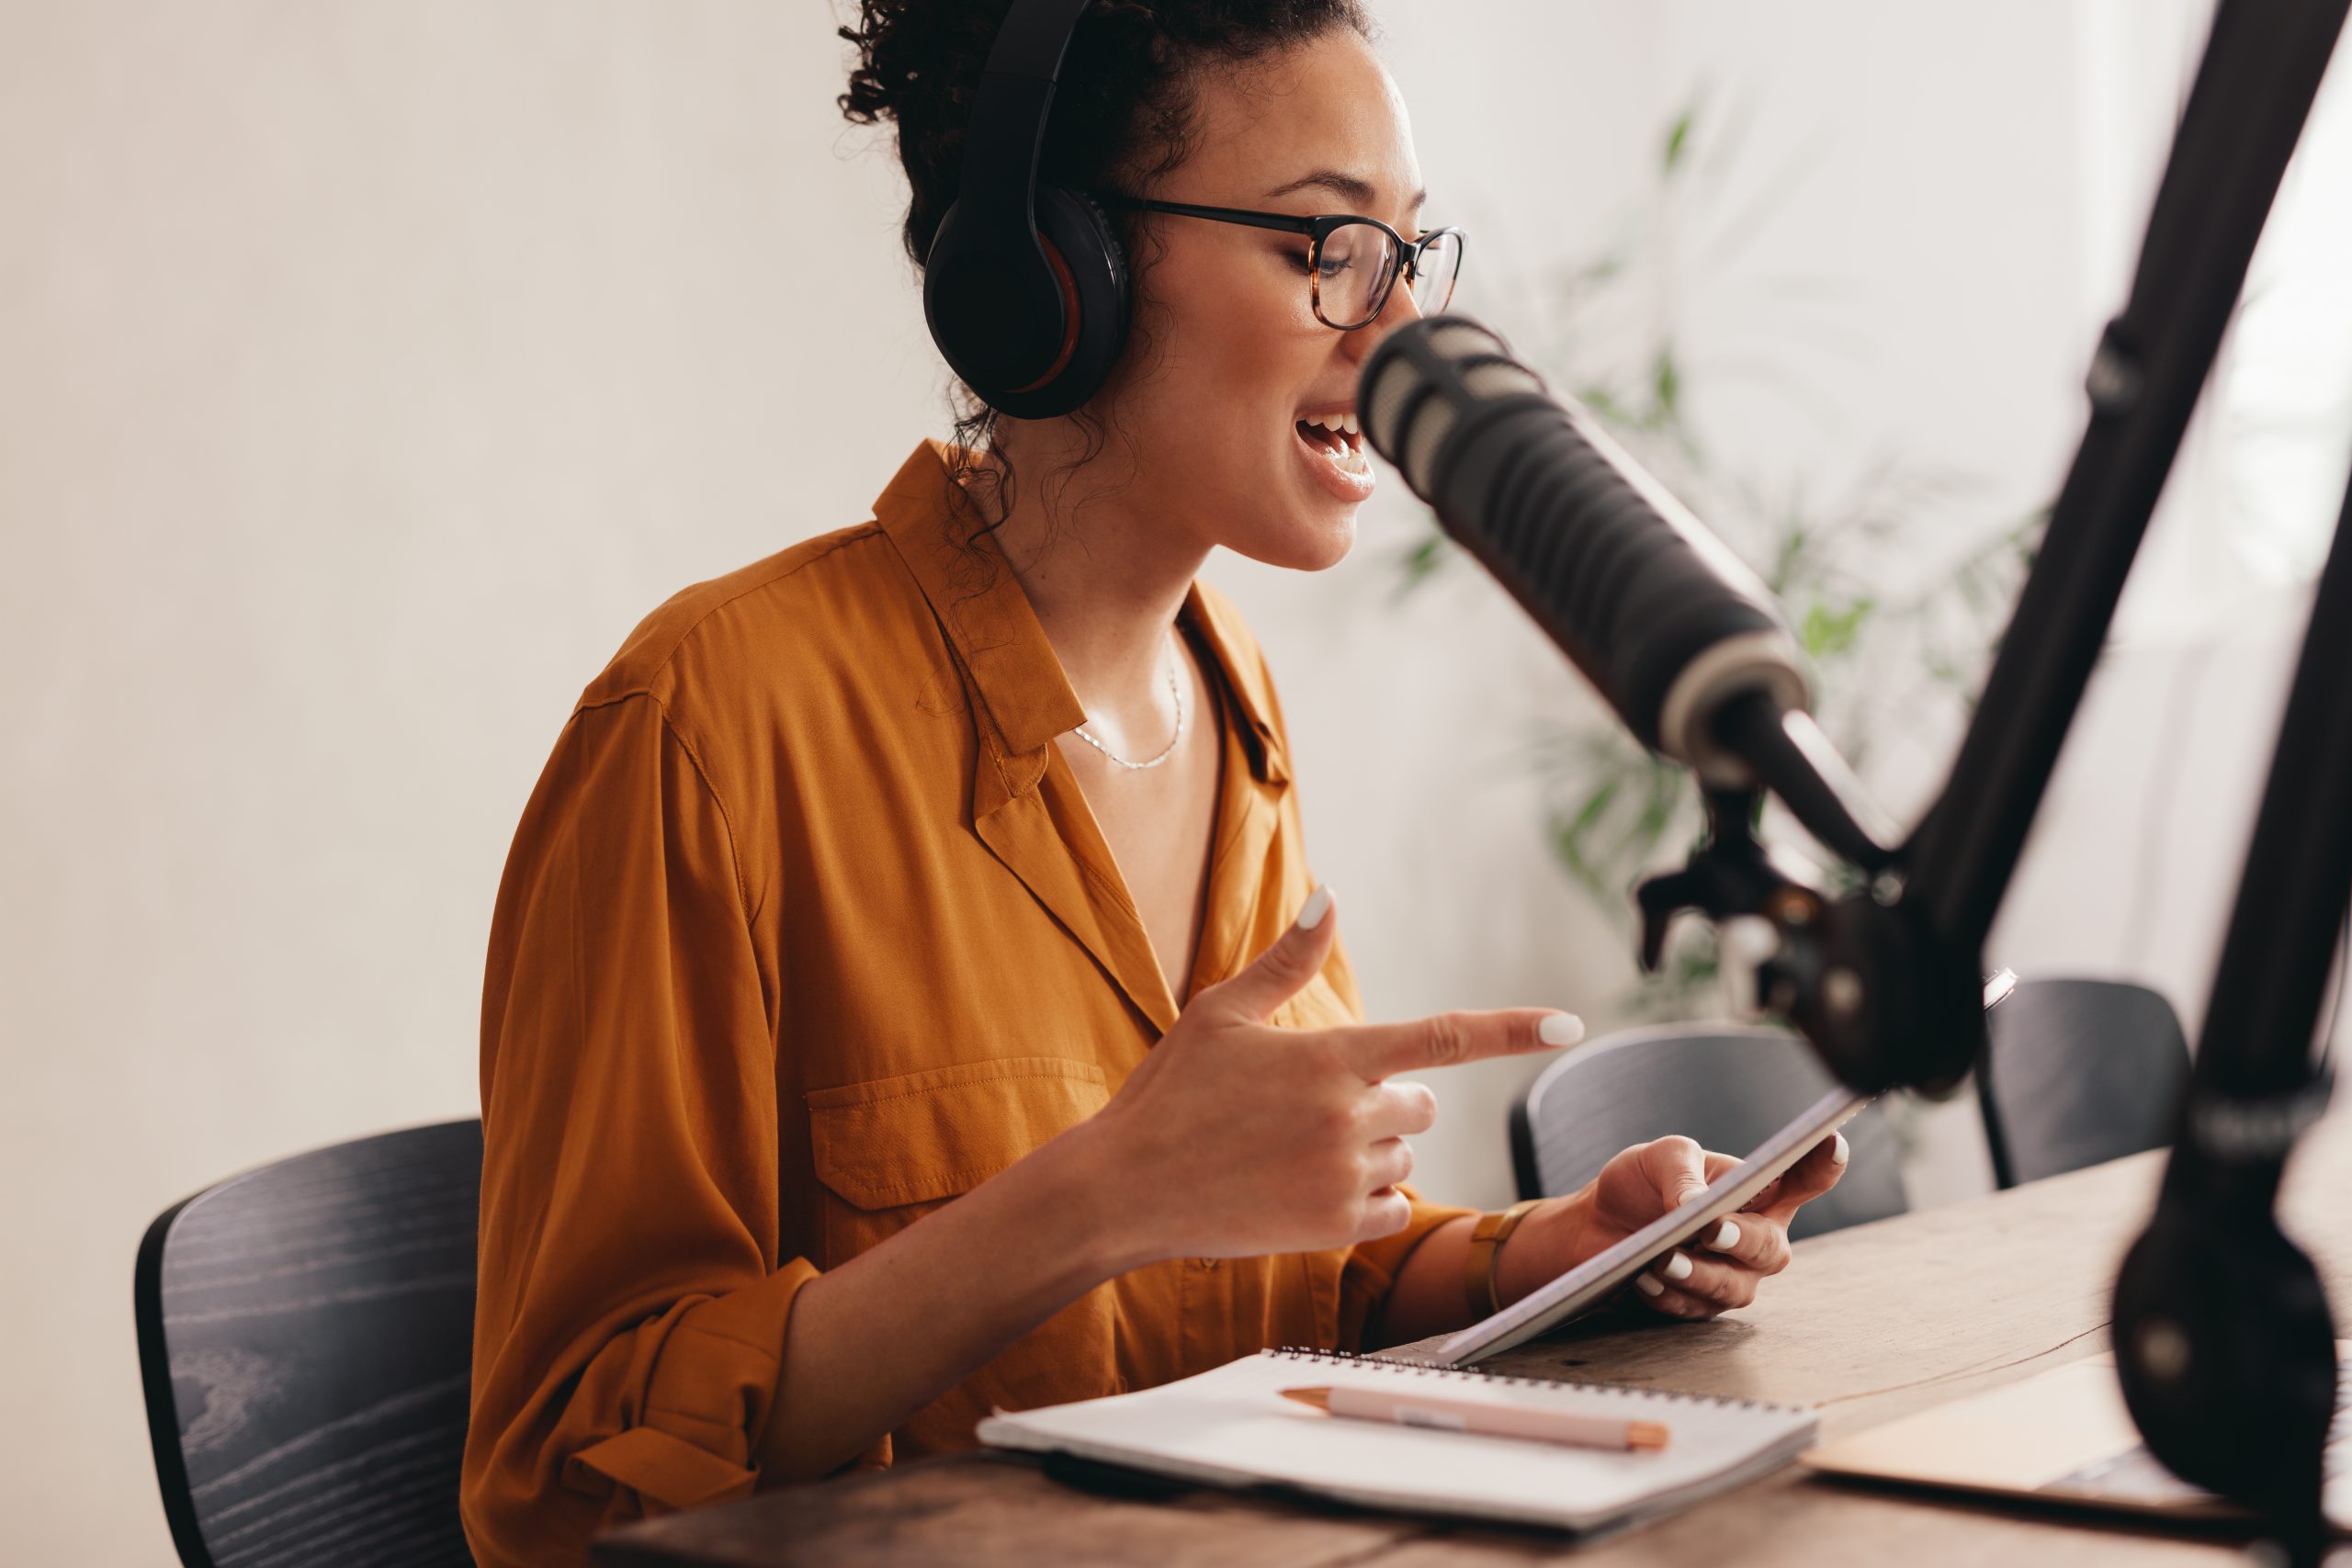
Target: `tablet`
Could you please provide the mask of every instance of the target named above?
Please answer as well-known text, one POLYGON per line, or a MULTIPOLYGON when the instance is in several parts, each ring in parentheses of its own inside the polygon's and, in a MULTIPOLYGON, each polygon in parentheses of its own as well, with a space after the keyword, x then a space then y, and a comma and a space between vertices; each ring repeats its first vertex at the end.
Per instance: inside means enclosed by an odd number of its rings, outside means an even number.
POLYGON ((1824 1096, 1690 1201, 1518 1301, 1442 1342, 1430 1356, 1438 1365, 1459 1366, 1517 1346, 1600 1304, 1667 1251, 1689 1240, 1740 1209, 1868 1103, 1870 1098, 1841 1088, 1824 1096))
MULTIPOLYGON (((1659 1257, 1738 1211, 1827 1136, 1860 1111, 1871 1099, 1839 1087, 1821 1098, 1689 1201, 1505 1308, 1442 1341, 1428 1358, 1442 1366, 1461 1366, 1517 1346, 1600 1304, 1659 1257)), ((2016 975, 2005 968, 1986 979, 1983 1003, 1987 1010, 2016 988, 2016 975)))

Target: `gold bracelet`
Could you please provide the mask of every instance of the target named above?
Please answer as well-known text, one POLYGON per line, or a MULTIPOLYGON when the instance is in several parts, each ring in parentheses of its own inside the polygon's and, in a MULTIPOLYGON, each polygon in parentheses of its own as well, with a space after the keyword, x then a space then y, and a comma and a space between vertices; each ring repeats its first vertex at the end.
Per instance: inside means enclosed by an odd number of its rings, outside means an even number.
POLYGON ((1545 1199, 1523 1200, 1500 1212, 1482 1213, 1472 1235, 1466 1264, 1465 1291, 1473 1317, 1487 1316, 1499 1310, 1498 1274, 1502 1246, 1527 1213, 1541 1205, 1545 1199))

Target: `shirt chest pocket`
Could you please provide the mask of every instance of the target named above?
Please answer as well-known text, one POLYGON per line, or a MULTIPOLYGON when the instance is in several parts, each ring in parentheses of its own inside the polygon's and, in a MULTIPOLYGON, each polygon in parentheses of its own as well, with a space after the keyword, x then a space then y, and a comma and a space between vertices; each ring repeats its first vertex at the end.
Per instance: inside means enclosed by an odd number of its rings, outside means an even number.
POLYGON ((1093 1064, 1061 1058, 1021 1057, 965 1064, 807 1092, 814 1173, 831 1199, 824 1203, 827 1267, 854 1257, 944 1201, 972 1189, 1102 1108, 1110 1098, 1106 1075, 1093 1064))

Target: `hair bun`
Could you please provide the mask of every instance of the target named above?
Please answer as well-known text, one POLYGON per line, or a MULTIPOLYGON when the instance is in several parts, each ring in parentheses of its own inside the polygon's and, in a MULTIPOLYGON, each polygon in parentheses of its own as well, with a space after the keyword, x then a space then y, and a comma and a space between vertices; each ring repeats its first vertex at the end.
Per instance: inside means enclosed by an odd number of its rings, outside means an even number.
MULTIPOLYGON (((1049 182, 1085 191, 1168 172, 1187 155, 1193 71, 1207 63, 1236 65, 1341 27, 1369 37, 1371 27, 1357 0, 1091 0, 1072 31, 1041 150, 1041 175, 1049 182)), ((989 53, 1012 0, 859 0, 856 21, 836 30, 857 52, 838 107, 853 124, 892 122, 911 192, 903 237, 909 256, 920 266, 944 212, 959 187, 967 129, 989 53)))

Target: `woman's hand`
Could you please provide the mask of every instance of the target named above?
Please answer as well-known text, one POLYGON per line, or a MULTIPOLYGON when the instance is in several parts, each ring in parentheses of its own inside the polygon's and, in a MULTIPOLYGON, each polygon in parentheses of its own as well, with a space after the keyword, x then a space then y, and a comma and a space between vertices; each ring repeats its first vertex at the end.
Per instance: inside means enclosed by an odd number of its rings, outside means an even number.
MULTIPOLYGON (((1500 1285, 1507 1303, 1632 1235, 1690 1199, 1739 1162, 1733 1156, 1703 1150, 1689 1137, 1669 1136, 1623 1150, 1583 1190, 1528 1216, 1503 1249, 1500 1285)), ((1816 1145, 1736 1214, 1651 1264, 1635 1280, 1634 1297, 1656 1311, 1679 1318, 1702 1319, 1752 1303, 1761 1280, 1786 1268, 1792 1258, 1786 1226, 1799 1206, 1830 1190, 1843 1173, 1849 1153, 1842 1134, 1816 1145)))
POLYGON ((1573 1016, 1537 1009, 1449 1012, 1403 1023, 1305 1030, 1269 1026, 1265 1019, 1322 968, 1337 936, 1329 887, 1318 887, 1290 929, 1245 970, 1200 992, 1101 1113, 1072 1134, 1092 1139, 1134 1221, 1136 1249, 1127 1266, 1168 1257, 1235 1257, 1333 1248, 1393 1234, 1409 1223, 1409 1202, 1396 1189, 1413 1168, 1406 1136, 1428 1130, 1437 1114, 1433 1092, 1419 1083, 1388 1081, 1393 1075, 1575 1043, 1582 1029, 1573 1016))

